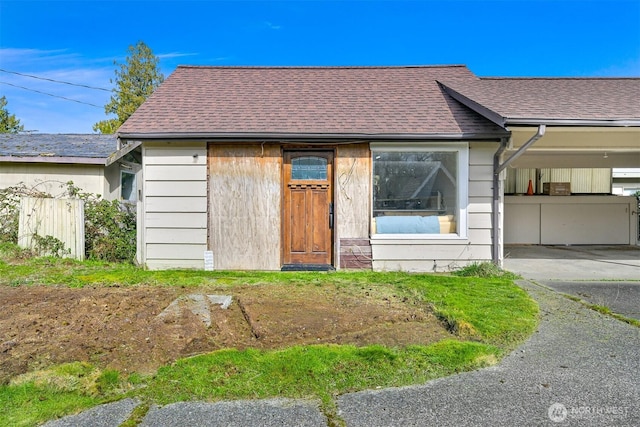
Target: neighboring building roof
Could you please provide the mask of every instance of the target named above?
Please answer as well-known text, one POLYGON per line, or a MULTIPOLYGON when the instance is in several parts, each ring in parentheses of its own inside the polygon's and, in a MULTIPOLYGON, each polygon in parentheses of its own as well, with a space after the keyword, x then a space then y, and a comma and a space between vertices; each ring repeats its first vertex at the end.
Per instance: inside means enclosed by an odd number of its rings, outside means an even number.
POLYGON ((91 134, 0 134, 0 161, 29 162, 43 162, 97 164, 104 164, 109 156, 117 150, 117 140, 115 135, 91 134))
POLYGON ((437 79, 452 82, 474 82, 478 79, 464 66, 390 67, 207 67, 179 66, 146 102, 120 127, 118 134, 123 138, 182 137, 258 138, 262 137, 285 138, 366 138, 483 137, 505 135, 503 130, 449 97, 438 84, 437 79))
POLYGON ((481 78, 474 81, 441 81, 446 91, 457 100, 478 112, 501 126, 508 124, 547 124, 555 122, 579 125, 624 125, 640 126, 640 78, 481 78))

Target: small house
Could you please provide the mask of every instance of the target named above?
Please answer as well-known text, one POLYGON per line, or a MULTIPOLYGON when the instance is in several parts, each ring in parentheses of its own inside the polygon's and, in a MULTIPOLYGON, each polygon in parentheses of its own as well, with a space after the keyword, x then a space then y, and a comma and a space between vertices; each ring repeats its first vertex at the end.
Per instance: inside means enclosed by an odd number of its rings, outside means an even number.
POLYGON ((206 254, 213 257, 213 268, 239 270, 311 270, 361 268, 378 270, 449 271, 477 261, 502 262, 505 241, 530 240, 544 245, 541 235, 570 239, 587 234, 594 244, 613 228, 620 244, 637 244, 637 218, 629 209, 632 200, 606 194, 559 197, 546 196, 537 169, 640 167, 640 79, 490 79, 477 77, 464 66, 372 67, 206 67, 184 66, 178 67, 146 102, 122 125, 117 134, 121 147, 135 147, 141 153, 138 260, 151 269, 204 268, 206 254), (528 168, 539 191, 530 196, 504 195, 509 168, 528 168), (604 233, 591 233, 605 223, 604 233), (578 218, 577 227, 566 218, 578 218))

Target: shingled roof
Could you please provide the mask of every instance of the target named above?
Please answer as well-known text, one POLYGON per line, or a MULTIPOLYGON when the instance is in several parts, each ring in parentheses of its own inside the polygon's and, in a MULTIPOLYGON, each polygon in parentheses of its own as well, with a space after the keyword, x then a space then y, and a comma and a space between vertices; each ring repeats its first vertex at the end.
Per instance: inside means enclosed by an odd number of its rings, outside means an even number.
POLYGON ((503 130, 454 100, 437 84, 438 79, 453 82, 473 82, 478 79, 464 66, 390 67, 207 67, 179 66, 156 91, 119 129, 118 134, 124 138, 179 137, 291 137, 328 138, 369 137, 388 138, 425 137, 478 138, 505 134, 503 130))
POLYGON ((51 162, 104 164, 109 156, 117 150, 117 141, 115 135, 90 134, 0 134, 0 161, 14 161, 51 162))
POLYGON ((542 124, 555 121, 568 121, 578 125, 582 122, 603 122, 599 125, 615 124, 622 125, 640 126, 640 78, 481 78, 473 81, 442 81, 445 90, 456 99, 500 125, 510 124, 542 124))

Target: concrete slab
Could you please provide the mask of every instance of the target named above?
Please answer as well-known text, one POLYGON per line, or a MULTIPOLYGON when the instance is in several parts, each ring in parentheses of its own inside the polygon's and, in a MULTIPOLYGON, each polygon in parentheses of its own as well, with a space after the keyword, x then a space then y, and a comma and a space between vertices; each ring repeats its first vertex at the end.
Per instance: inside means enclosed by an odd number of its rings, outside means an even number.
POLYGON ((634 246, 604 246, 600 245, 578 246, 549 246, 507 245, 505 251, 504 268, 520 275, 527 279, 538 280, 580 281, 587 280, 597 281, 608 280, 640 281, 640 247, 634 246))

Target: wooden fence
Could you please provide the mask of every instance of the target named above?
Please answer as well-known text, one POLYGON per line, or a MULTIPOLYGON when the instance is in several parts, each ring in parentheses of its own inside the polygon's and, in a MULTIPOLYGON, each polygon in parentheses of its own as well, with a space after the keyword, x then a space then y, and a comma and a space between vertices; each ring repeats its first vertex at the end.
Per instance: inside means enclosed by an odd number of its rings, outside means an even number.
POLYGON ((18 245, 24 248, 37 249, 38 235, 41 239, 50 236, 57 239, 64 244, 64 256, 83 260, 85 252, 84 219, 84 202, 79 199, 65 199, 24 197, 21 199, 19 223, 18 245))

